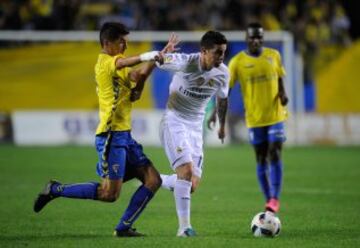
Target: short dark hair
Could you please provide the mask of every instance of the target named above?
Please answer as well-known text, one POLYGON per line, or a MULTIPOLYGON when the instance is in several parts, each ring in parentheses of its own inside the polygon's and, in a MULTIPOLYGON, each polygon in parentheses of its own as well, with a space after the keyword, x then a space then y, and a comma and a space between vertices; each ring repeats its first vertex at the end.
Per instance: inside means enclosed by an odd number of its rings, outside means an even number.
POLYGON ((121 23, 115 22, 107 22, 103 24, 100 31, 100 42, 102 47, 103 45, 105 40, 111 41, 115 41, 116 40, 121 36, 129 34, 129 31, 125 25, 121 23))
POLYGON ((246 34, 251 37, 252 36, 258 36, 262 37, 264 33, 264 31, 263 27, 260 23, 256 22, 252 22, 247 25, 246 34))
POLYGON ((247 26, 247 29, 252 28, 256 29, 261 28, 263 28, 261 24, 257 22, 251 22, 253 23, 249 23, 247 26))
POLYGON ((200 42, 200 46, 205 48, 206 49, 210 49, 214 47, 214 45, 216 45, 227 44, 227 40, 225 36, 221 33, 217 31, 207 31, 202 37, 200 42))

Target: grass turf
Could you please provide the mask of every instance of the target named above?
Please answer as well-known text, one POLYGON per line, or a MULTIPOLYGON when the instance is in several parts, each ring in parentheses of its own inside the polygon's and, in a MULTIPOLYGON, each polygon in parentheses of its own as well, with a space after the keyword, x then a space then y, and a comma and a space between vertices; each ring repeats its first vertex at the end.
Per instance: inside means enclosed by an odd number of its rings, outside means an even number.
MULTIPOLYGON (((197 238, 187 239, 176 238, 177 222, 173 197, 170 192, 161 189, 136 223, 138 230, 147 234, 147 238, 133 239, 117 239, 111 236, 113 229, 138 185, 136 181, 129 182, 124 185, 120 198, 116 203, 104 203, 88 200, 58 199, 52 202, 39 214, 35 214, 32 210, 33 199, 51 177, 65 183, 94 181, 98 180, 95 171, 96 153, 92 147, 33 147, 21 148, 8 145, 0 145, 1 184, 0 197, 0 247, 154 247, 158 248, 179 247, 268 247, 302 247, 360 247, 360 213, 360 147, 315 147, 285 148, 283 158, 285 167, 280 216, 282 223, 282 231, 279 237, 272 239, 264 239, 254 238, 250 232, 250 221, 255 214, 263 209, 264 202, 256 181, 253 150, 247 146, 220 148, 208 148, 205 152, 205 169, 201 186, 192 197, 192 225, 198 233, 197 238)), ((166 157, 161 148, 148 148, 144 149, 161 173, 171 173, 166 157)))

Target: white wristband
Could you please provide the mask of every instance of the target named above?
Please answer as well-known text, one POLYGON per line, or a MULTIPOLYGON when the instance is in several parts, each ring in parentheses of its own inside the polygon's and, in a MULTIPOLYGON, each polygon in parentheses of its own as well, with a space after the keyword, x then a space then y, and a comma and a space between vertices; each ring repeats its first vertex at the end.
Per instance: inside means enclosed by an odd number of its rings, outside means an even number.
POLYGON ((148 61, 155 60, 155 57, 158 56, 159 56, 159 52, 157 51, 150 51, 152 52, 147 52, 139 55, 141 61, 148 61))

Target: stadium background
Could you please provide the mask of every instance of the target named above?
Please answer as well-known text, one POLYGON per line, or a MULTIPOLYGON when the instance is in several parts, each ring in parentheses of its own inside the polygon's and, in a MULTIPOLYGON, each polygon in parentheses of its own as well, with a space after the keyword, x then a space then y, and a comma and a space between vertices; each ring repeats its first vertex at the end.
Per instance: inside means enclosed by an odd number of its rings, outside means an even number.
MULTIPOLYGON (((197 11, 197 5, 190 1, 95 1, 18 0, 20 1, 1 1, 0 26, 2 31, 15 30, 25 31, 38 30, 50 30, 95 31, 106 21, 121 21, 134 31, 168 30, 199 31, 211 28, 222 30, 243 30, 247 23, 256 20, 260 21, 268 32, 287 31, 293 35, 293 68, 298 77, 287 78, 288 92, 291 97, 290 110, 297 116, 308 113, 305 118, 318 123, 318 129, 327 129, 326 122, 331 122, 340 133, 332 136, 325 132, 314 139, 299 142, 299 136, 312 136, 312 133, 304 135, 300 129, 306 129, 310 121, 305 121, 295 132, 290 131, 290 143, 300 144, 311 143, 360 144, 360 135, 357 131, 360 120, 357 114, 360 110, 359 85, 357 81, 357 70, 359 66, 360 44, 357 40, 358 30, 351 23, 355 16, 352 11, 352 4, 347 1, 238 1, 234 0, 214 1, 201 1, 202 11, 197 11), (295 91, 288 85, 297 83, 301 88, 295 91)), ((11 115, 18 110, 75 110, 96 111, 97 105, 94 83, 93 68, 99 48, 97 42, 32 42, 25 39, 16 41, 7 38, 1 41, 0 58, 0 97, 1 125, 0 140, 11 141, 14 135, 11 115)), ((145 88, 142 99, 135 104, 135 108, 145 110, 161 110, 165 108, 171 74, 155 70, 145 88)), ((247 141, 246 132, 239 127, 243 117, 243 109, 240 92, 236 88, 231 95, 229 117, 230 142, 237 143, 247 141)), ((133 42, 126 54, 129 55, 153 49, 159 49, 164 43, 149 41, 133 42)), ((245 42, 234 42, 229 45, 226 62, 241 49, 245 48, 245 42)), ((183 52, 193 52, 199 48, 196 42, 183 42, 181 48, 183 52)), ((268 42, 265 44, 277 48, 284 55, 282 43, 268 42)), ((294 126, 290 123, 290 130, 294 126)))
MULTIPOLYGON (((315 0, 286 0, 282 1, 250 0, 203 0, 199 1, 107 0, 103 1, 87 0, 2 0, 0 6, 0 160, 2 189, 0 193, 0 247, 108 247, 120 244, 106 236, 115 222, 114 214, 122 210, 136 185, 125 186, 121 203, 107 208, 108 214, 103 213, 103 205, 85 202, 58 201, 41 216, 35 216, 31 211, 31 201, 44 182, 53 176, 68 182, 82 180, 97 179, 92 169, 97 157, 93 148, 88 146, 93 143, 93 132, 97 122, 96 115, 97 104, 93 69, 100 46, 95 42, 32 41, 26 39, 8 38, 9 30, 16 38, 24 34, 36 37, 35 31, 49 31, 46 35, 51 38, 53 31, 97 31, 104 21, 122 21, 133 31, 204 31, 210 29, 241 32, 250 21, 261 21, 269 36, 271 32, 285 31, 293 36, 293 66, 302 71, 300 77, 286 78, 287 85, 296 83, 302 88, 291 93, 290 106, 292 114, 288 124, 289 141, 285 147, 284 158, 286 167, 281 218, 285 226, 279 240, 267 242, 250 240, 248 226, 251 216, 262 209, 262 199, 256 184, 252 151, 248 144, 242 117, 243 113, 240 93, 234 89, 231 99, 229 118, 229 138, 225 149, 206 148, 206 177, 193 205, 194 221, 202 235, 196 241, 175 243, 174 236, 176 222, 172 200, 167 192, 159 192, 151 206, 140 220, 139 226, 153 237, 143 241, 123 241, 126 247, 239 247, 355 247, 360 245, 358 214, 360 199, 359 190, 360 138, 360 86, 358 82, 360 63, 360 42, 355 1, 315 0), (101 219, 88 218, 93 215, 102 215, 101 219), (232 218, 226 218, 229 212, 233 213, 232 218), (300 96, 302 101, 293 101, 300 96)), ((135 129, 146 129, 138 141, 158 140, 157 126, 168 95, 168 86, 171 75, 155 70, 145 87, 142 99, 135 104, 135 129)), ((164 152, 150 143, 144 142, 145 148, 161 172, 170 172, 164 152)), ((164 43, 150 40, 143 42, 131 42, 127 55, 160 48, 164 43)), ((226 61, 246 45, 242 42, 230 43, 226 61)), ((196 42, 182 42, 180 51, 191 52, 199 49, 196 42)), ((215 132, 207 132, 209 144, 220 145, 215 132)), ((281 42, 267 42, 285 55, 281 42)))

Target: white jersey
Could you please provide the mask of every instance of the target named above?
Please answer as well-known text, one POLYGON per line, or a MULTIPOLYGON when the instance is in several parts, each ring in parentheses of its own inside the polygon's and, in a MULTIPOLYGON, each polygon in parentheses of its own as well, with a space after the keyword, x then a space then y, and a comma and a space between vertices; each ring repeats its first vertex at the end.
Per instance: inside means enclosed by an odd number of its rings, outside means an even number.
POLYGON ((206 107, 210 99, 215 95, 221 98, 225 98, 228 96, 229 82, 229 71, 226 65, 222 63, 219 67, 215 67, 208 71, 202 70, 200 63, 200 53, 186 54, 173 53, 164 55, 164 63, 161 65, 157 64, 158 67, 162 69, 175 72, 170 85, 169 94, 169 98, 167 104, 167 109, 174 112, 175 114, 184 119, 194 122, 202 122, 205 114, 206 107))

